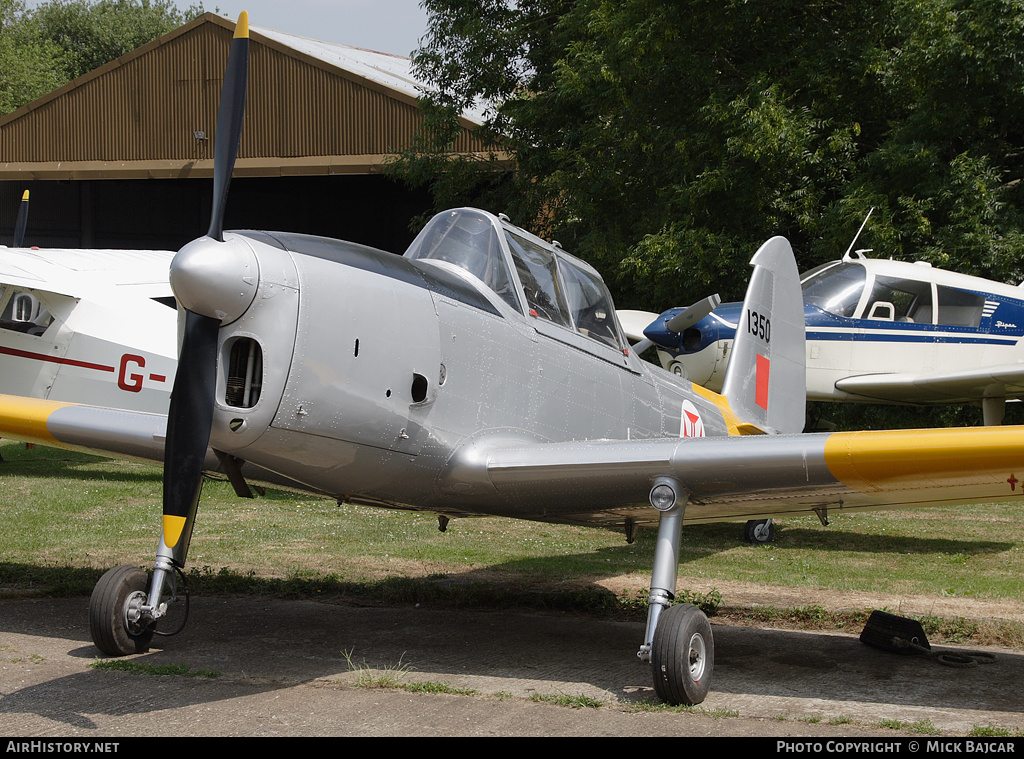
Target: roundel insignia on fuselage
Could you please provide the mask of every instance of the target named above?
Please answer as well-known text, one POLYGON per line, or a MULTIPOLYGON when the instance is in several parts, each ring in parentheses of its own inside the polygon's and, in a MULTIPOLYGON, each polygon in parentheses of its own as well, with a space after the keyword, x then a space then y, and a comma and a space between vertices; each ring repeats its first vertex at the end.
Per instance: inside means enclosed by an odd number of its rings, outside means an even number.
POLYGON ((705 430, 703 421, 699 411, 693 402, 689 400, 684 400, 682 405, 680 437, 705 437, 705 430))

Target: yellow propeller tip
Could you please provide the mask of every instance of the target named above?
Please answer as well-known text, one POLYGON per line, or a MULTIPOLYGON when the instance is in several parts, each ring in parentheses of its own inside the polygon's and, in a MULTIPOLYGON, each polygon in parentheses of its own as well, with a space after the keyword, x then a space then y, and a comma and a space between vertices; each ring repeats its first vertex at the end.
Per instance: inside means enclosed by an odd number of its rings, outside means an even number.
POLYGON ((163 515, 163 538, 165 545, 169 548, 174 548, 180 539, 187 521, 185 517, 169 515, 163 515))
POLYGON ((29 192, 30 191, 26 190, 23 193, 22 200, 24 201, 28 201, 29 197, 29 192))
POLYGON ((234 38, 248 38, 249 34, 249 28, 248 15, 247 11, 242 11, 239 16, 235 29, 234 38))

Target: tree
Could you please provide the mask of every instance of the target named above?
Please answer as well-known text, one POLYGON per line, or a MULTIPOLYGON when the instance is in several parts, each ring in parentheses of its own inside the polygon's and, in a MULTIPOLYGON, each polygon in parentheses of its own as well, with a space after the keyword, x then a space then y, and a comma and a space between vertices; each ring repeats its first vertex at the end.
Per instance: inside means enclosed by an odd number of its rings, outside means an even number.
POLYGON ((50 42, 61 51, 61 66, 63 75, 70 81, 165 34, 203 13, 202 5, 191 6, 184 12, 180 11, 172 0, 51 0, 40 5, 31 15, 31 24, 39 38, 50 42))
POLYGON ((193 5, 182 13, 171 0, 50 0, 29 11, 22 0, 0 0, 0 94, 0 113, 7 113, 86 73, 163 35, 203 13, 202 5, 193 5))
POLYGON ((58 50, 29 34, 24 24, 25 4, 20 0, 0 0, 0 113, 7 113, 43 95, 60 85, 62 81, 57 73, 58 50))
POLYGON ((482 196, 528 226, 539 227, 600 268, 612 285, 619 306, 658 309, 693 301, 713 291, 738 299, 748 275, 747 261, 761 241, 774 234, 789 236, 803 268, 842 255, 870 208, 876 209, 859 244, 888 257, 926 260, 961 271, 1017 281, 1024 277, 1021 183, 1024 134, 1016 116, 1024 105, 1024 6, 1017 0, 687 0, 425 0, 431 18, 423 46, 414 57, 418 72, 437 91, 428 98, 428 127, 396 168, 416 182, 430 181, 439 199, 482 196), (452 115, 470 103, 492 105, 485 133, 515 158, 515 171, 503 173, 497 161, 456 161, 447 149, 452 115))

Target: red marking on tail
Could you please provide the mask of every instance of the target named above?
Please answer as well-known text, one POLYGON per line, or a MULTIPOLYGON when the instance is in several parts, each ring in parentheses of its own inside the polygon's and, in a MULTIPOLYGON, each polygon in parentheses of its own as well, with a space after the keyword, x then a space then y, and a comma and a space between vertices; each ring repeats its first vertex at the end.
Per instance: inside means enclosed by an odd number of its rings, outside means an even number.
POLYGON ((756 380, 755 401, 756 405, 767 411, 768 407, 768 394, 770 367, 770 360, 758 353, 756 365, 756 380))

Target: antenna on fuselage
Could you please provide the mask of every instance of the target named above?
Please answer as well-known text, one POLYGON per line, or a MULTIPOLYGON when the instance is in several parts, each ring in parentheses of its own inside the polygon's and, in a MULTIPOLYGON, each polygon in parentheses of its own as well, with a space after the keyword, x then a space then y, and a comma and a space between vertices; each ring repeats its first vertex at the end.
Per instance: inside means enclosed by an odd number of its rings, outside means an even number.
POLYGON ((875 207, 872 207, 865 218, 843 257, 844 260, 848 259, 859 236, 863 230, 875 207))

